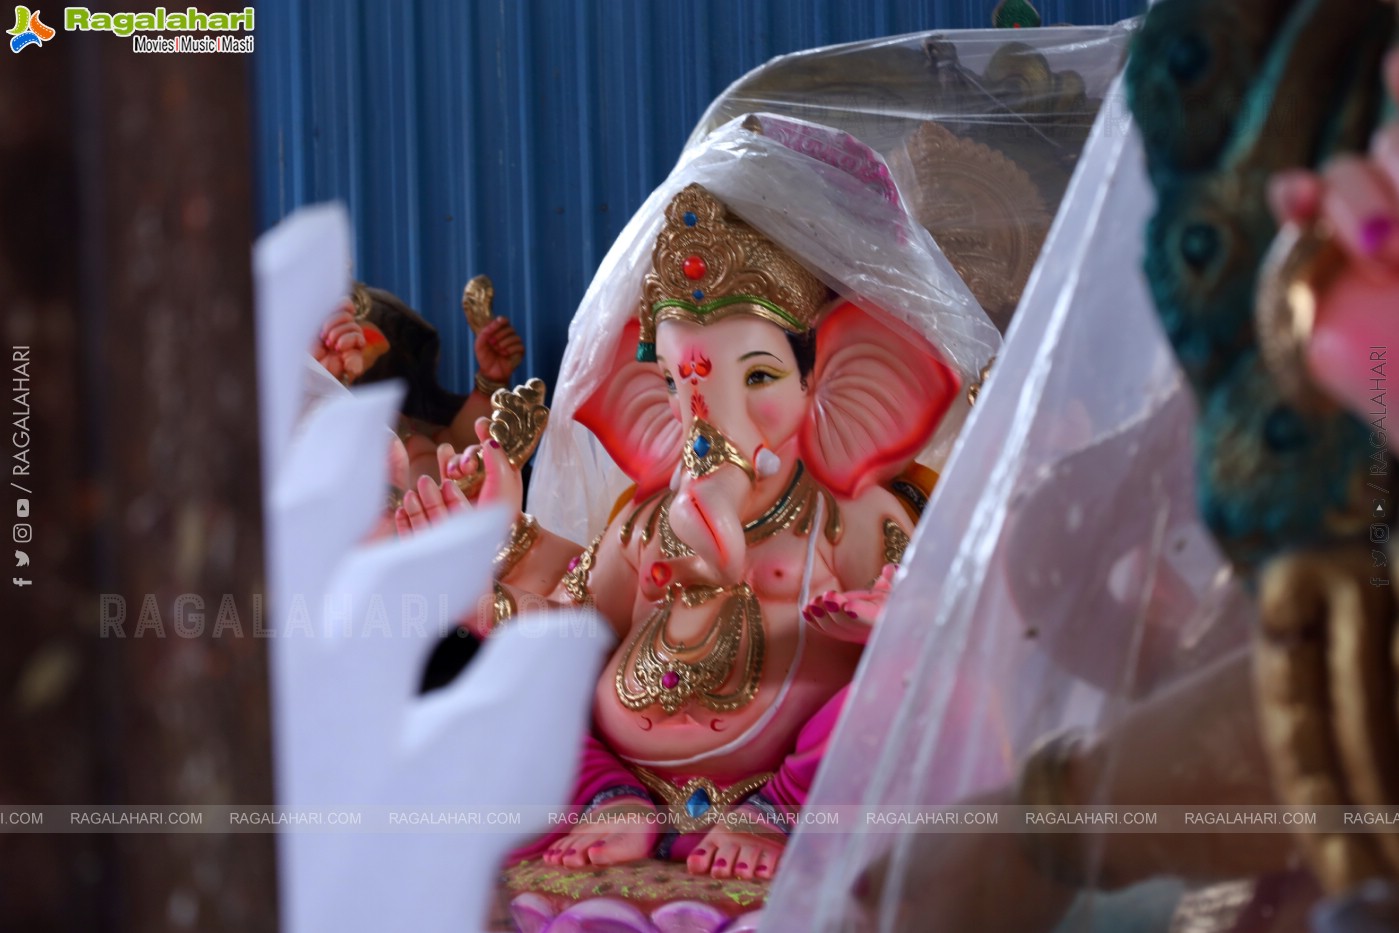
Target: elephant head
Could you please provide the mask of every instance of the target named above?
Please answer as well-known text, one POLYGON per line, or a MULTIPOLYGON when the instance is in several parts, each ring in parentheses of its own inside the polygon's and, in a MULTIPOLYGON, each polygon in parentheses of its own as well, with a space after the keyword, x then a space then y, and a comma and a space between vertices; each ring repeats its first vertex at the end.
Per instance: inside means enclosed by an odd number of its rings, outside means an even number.
POLYGON ((836 496, 850 498, 899 474, 926 443, 958 390, 958 378, 920 334, 847 301, 832 302, 828 287, 768 239, 736 217, 699 185, 690 185, 671 201, 644 286, 639 321, 627 327, 611 358, 612 375, 581 406, 577 416, 638 486, 638 499, 670 485, 675 493, 670 509, 671 528, 717 582, 737 582, 746 567, 745 526, 778 500, 801 466, 836 496))

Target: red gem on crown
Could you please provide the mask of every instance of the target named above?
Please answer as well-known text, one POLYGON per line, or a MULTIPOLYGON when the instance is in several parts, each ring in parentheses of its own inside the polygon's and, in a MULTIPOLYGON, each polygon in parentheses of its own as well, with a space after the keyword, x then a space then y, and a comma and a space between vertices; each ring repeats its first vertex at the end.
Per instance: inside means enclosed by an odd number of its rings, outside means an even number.
POLYGON ((698 255, 691 255, 684 260, 683 267, 683 271, 686 277, 692 281, 701 279, 705 274, 707 270, 707 266, 703 258, 698 255))

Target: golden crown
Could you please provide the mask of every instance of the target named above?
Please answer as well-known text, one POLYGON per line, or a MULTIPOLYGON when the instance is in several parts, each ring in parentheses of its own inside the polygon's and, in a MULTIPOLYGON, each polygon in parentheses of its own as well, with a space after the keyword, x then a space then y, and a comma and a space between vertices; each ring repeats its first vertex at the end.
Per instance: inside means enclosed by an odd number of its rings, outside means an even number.
POLYGON ((701 185, 692 183, 674 197, 666 209, 666 221, 653 250, 653 270, 644 277, 639 313, 641 329, 636 357, 639 361, 655 361, 655 326, 664 319, 680 319, 705 324, 739 313, 757 315, 792 333, 810 331, 831 294, 825 284, 769 239, 737 217, 701 185))

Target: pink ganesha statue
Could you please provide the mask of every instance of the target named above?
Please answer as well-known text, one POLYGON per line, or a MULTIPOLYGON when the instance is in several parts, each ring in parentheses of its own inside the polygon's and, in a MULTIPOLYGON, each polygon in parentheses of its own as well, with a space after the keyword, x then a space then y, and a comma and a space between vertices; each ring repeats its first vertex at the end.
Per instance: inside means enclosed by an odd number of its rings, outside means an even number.
MULTIPOLYGON (((823 281, 698 184, 690 184, 668 201, 634 320, 591 358, 611 371, 574 413, 632 482, 603 530, 584 549, 522 513, 496 561, 496 596, 470 624, 482 636, 503 618, 544 599, 561 606, 592 605, 615 630, 619 643, 596 683, 592 735, 585 748, 573 798, 583 818, 515 855, 575 870, 652 858, 683 863, 690 874, 760 882, 772 878, 809 787, 934 475, 914 462, 959 394, 961 379, 925 335, 892 316, 837 298, 823 281)), ((405 498, 399 527, 418 528, 468 504, 451 479, 485 470, 481 501, 521 502, 520 477, 483 418, 476 429, 483 443, 445 461, 441 487, 424 478, 405 498)))

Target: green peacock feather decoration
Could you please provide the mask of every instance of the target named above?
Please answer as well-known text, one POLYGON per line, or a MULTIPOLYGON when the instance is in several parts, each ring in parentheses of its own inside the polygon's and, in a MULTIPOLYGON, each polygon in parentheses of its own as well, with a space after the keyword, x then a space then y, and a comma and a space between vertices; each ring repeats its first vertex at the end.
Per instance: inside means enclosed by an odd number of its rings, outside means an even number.
POLYGON ((1293 404, 1264 365, 1252 314, 1260 266, 1277 230, 1264 198, 1268 177, 1285 168, 1317 165, 1333 153, 1364 149, 1379 113, 1379 61, 1393 34, 1394 7, 1374 0, 1164 0, 1147 15, 1127 70, 1128 92, 1159 202, 1147 230, 1145 270, 1160 318, 1200 407, 1196 449, 1199 505, 1206 522, 1235 566, 1249 575, 1282 551, 1323 546, 1361 534, 1370 525, 1372 449, 1365 424, 1338 409, 1311 410, 1293 404))

